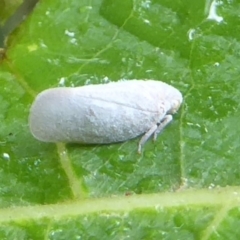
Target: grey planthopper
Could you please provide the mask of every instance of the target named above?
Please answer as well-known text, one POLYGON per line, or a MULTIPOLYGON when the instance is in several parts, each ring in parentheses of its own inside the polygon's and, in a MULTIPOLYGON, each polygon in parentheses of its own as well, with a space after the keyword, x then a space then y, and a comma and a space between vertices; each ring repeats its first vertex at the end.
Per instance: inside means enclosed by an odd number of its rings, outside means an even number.
POLYGON ((161 81, 153 80, 127 80, 104 84, 90 85, 79 87, 68 87, 50 88, 38 94, 30 110, 29 123, 31 132, 35 138, 41 141, 48 142, 65 142, 95 144, 107 144, 121 142, 143 135, 140 140, 138 147, 138 152, 140 153, 145 142, 153 135, 155 141, 159 132, 172 120, 172 116, 179 108, 183 100, 181 92, 172 86, 161 81))

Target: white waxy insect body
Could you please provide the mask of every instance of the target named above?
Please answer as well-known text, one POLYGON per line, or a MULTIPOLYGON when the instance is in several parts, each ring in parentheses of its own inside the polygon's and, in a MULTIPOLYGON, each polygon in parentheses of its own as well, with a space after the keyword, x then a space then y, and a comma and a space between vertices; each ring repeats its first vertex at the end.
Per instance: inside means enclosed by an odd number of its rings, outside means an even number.
POLYGON ((108 84, 90 85, 73 88, 68 87, 54 88, 43 91, 36 98, 30 110, 29 123, 33 136, 39 140, 46 142, 68 142, 98 144, 104 144, 125 141, 145 133, 139 144, 139 152, 141 151, 141 147, 153 133, 156 139, 156 135, 172 120, 171 114, 176 113, 182 102, 182 94, 175 88, 161 81, 147 80, 131 80, 127 81, 113 82, 108 84))

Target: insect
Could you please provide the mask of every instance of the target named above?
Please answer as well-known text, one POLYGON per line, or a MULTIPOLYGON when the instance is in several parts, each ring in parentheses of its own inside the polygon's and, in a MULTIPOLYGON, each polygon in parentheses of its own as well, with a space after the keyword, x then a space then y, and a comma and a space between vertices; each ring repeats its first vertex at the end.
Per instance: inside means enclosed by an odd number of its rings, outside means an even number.
POLYGON ((138 152, 141 153, 142 147, 152 134, 155 141, 157 136, 172 119, 172 116, 179 108, 183 100, 181 92, 172 86, 160 81, 154 80, 128 80, 126 81, 113 82, 105 84, 90 85, 74 88, 70 87, 50 88, 40 93, 36 98, 30 110, 29 123, 31 132, 36 139, 46 142, 66 142, 96 144, 105 144, 121 142, 143 135, 138 145, 138 152))

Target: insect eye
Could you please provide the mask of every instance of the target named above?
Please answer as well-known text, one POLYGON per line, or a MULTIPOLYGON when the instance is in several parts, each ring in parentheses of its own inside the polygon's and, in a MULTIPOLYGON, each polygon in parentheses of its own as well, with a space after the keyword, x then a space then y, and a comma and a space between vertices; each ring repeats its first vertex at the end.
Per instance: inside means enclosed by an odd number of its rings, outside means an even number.
POLYGON ((175 100, 172 102, 172 106, 170 112, 171 113, 173 114, 176 113, 179 108, 181 104, 181 101, 179 100, 175 100))

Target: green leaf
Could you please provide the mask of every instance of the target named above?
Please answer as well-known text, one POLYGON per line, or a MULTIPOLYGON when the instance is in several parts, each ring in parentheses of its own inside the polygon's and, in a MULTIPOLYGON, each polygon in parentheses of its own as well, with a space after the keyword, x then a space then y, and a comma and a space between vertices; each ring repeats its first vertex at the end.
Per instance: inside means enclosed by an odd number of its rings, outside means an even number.
POLYGON ((239 153, 240 85, 239 76, 240 42, 239 3, 235 1, 210 2, 154 0, 130 1, 111 0, 55 1, 39 1, 34 11, 18 29, 8 39, 7 57, 1 62, 0 73, 0 239, 236 239, 240 238, 239 221, 240 192, 239 153), (153 79, 165 81, 177 88, 183 93, 184 103, 172 122, 157 139, 156 143, 148 141, 144 148, 142 156, 137 154, 137 145, 139 138, 122 143, 109 145, 52 144, 39 142, 31 135, 28 125, 28 117, 31 104, 38 93, 47 88, 61 86, 80 86, 91 83, 96 84, 121 79, 153 79))

